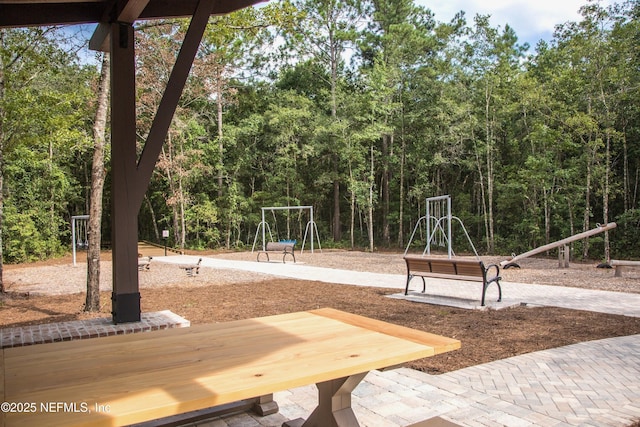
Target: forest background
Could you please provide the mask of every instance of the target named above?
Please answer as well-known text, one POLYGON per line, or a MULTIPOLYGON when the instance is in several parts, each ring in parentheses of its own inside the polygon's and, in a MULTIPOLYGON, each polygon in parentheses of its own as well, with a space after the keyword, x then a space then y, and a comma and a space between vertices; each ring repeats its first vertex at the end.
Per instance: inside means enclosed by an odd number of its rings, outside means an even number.
MULTIPOLYGON (((431 12, 409 0, 275 0, 264 5, 211 19, 139 215, 139 238, 162 243, 162 229, 170 230, 169 246, 194 249, 251 247, 263 206, 312 205, 323 247, 404 248, 418 219, 425 214, 425 198, 451 194, 454 214, 462 220, 479 252, 488 254, 519 252, 613 221, 619 223, 610 242, 607 234, 573 244, 573 257, 596 259, 640 257, 640 113, 640 2, 628 0, 605 8, 593 0, 581 8, 582 21, 559 23, 551 41, 521 45, 512 27, 492 27, 488 16, 467 17, 462 12, 449 22, 439 22, 431 12)), ((95 150, 95 127, 99 122, 100 67, 82 60, 77 42, 87 40, 63 28, 0 29, 0 265, 53 257, 71 250, 71 216, 89 213, 95 150)), ((139 141, 145 140, 188 21, 141 22, 136 28, 139 141)), ((301 239, 308 219, 306 212, 279 211, 267 218, 276 237, 301 239)), ((106 172, 101 223, 103 243, 108 244, 110 232, 109 128, 105 160, 94 165, 106 172)), ((464 233, 455 233, 455 251, 470 251, 464 233)), ((424 246, 424 231, 414 244, 424 246)))

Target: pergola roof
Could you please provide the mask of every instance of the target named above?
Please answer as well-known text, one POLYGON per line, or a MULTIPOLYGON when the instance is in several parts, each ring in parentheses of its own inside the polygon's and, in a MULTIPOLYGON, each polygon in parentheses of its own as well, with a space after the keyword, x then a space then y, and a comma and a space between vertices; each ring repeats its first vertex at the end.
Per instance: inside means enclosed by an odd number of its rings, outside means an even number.
MULTIPOLYGON (((166 18, 189 17, 193 15, 199 0, 130 0, 126 2, 114 0, 0 0, 0 27, 17 27, 82 24, 119 21, 132 22, 138 19, 145 20, 166 18)), ((222 15, 259 3, 266 0, 217 0, 211 15, 222 15)))

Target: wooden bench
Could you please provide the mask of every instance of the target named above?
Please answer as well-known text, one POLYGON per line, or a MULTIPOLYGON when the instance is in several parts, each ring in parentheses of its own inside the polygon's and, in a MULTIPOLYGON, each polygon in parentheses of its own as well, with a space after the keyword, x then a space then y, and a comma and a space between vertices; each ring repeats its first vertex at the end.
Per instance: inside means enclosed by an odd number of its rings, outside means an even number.
POLYGON ((615 271, 614 276, 617 277, 622 277, 622 273, 625 268, 628 267, 640 267, 640 261, 624 260, 614 260, 612 259, 610 263, 611 267, 615 267, 615 271))
POLYGON ((152 259, 151 255, 147 257, 139 257, 138 260, 138 271, 146 271, 150 269, 150 264, 152 259))
POLYGON ((185 270, 186 273, 188 277, 192 277, 198 274, 199 274, 199 270, 202 260, 200 257, 197 263, 191 264, 184 264, 178 265, 179 268, 185 270))
POLYGON ((134 424, 240 401, 314 383, 318 385, 319 404, 308 419, 309 425, 341 427, 359 425, 351 408, 351 392, 370 370, 394 367, 410 361, 458 349, 460 341, 331 309, 321 309, 311 311, 149 332, 0 349, 0 398, 16 409, 0 412, 0 426, 38 427, 117 426, 134 424))
POLYGON ((283 253, 283 263, 285 263, 287 255, 289 255, 293 258, 293 262, 296 262, 294 253, 295 243, 294 241, 288 242, 282 242, 267 242, 264 250, 259 251, 257 257, 257 261, 260 262, 260 255, 265 253, 268 262, 270 261, 269 257, 269 253, 272 252, 283 253))
POLYGON ((423 256, 425 257, 408 255, 404 257, 407 268, 407 279, 405 291, 405 295, 408 295, 410 281, 416 276, 422 278, 423 286, 423 294, 426 289, 425 277, 481 282, 482 283, 481 306, 485 306, 485 297, 488 286, 492 283, 496 283, 499 293, 498 302, 501 301, 500 270, 498 265, 492 264, 486 267, 482 261, 456 258, 451 258, 453 259, 423 256), (495 269, 495 275, 490 276, 488 273, 492 268, 495 269))

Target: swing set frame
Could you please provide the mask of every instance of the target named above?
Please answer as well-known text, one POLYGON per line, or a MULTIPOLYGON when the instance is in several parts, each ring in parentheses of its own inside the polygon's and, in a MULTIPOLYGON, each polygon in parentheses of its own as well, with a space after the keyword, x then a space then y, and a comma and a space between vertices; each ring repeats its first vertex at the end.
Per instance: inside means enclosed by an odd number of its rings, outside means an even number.
POLYGON ((425 221, 427 242, 422 255, 431 255, 431 243, 435 241, 436 233, 440 232, 447 245, 447 254, 450 260, 455 254, 452 247, 452 221, 457 220, 462 228, 475 255, 476 259, 480 260, 478 253, 461 219, 451 214, 451 195, 444 195, 432 197, 425 199, 426 209, 426 215, 419 218, 415 226, 405 250, 404 255, 406 256, 416 233, 422 222, 425 221))
POLYGON ((266 251, 266 234, 269 234, 270 241, 273 241, 273 236, 270 227, 265 218, 265 211, 271 211, 275 215, 274 211, 277 210, 308 210, 310 218, 306 225, 300 253, 303 253, 309 231, 311 231, 310 242, 310 249, 311 253, 314 253, 314 233, 317 240, 318 248, 322 251, 317 226, 314 220, 314 213, 313 206, 289 206, 281 207, 261 207, 261 221, 257 227, 252 248, 253 253, 261 231, 262 245, 262 251, 266 251))
POLYGON ((72 239, 73 267, 77 266, 76 265, 76 255, 78 242, 77 237, 77 231, 82 230, 82 224, 84 224, 85 235, 85 239, 83 243, 86 243, 85 248, 88 247, 88 223, 90 216, 88 215, 77 215, 71 217, 72 239), (80 225, 80 227, 77 226, 80 225))

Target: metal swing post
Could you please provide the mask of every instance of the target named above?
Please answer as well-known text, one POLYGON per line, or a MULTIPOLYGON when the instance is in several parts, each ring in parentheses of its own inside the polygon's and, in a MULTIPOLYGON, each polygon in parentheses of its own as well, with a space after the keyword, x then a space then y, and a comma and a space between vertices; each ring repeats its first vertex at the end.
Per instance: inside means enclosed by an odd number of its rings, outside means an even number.
POLYGON ((268 231, 271 241, 273 241, 273 238, 270 227, 266 221, 264 212, 266 208, 261 208, 261 221, 258 225, 254 239, 252 249, 252 253, 254 252, 258 236, 262 227, 262 250, 265 251, 266 249, 266 228, 268 231))
POLYGON ((314 253, 314 231, 318 242, 318 246, 321 251, 321 246, 317 226, 314 220, 313 207, 311 206, 304 206, 300 208, 308 208, 310 211, 310 220, 307 222, 304 235, 300 253, 302 254, 304 250, 309 229, 311 229, 311 233, 310 246, 311 253, 314 253))
MULTIPOLYGON (((77 264, 76 263, 77 245, 78 243, 76 233, 77 235, 77 221, 88 221, 90 215, 78 215, 71 217, 72 235, 72 248, 73 264, 74 268, 77 264)), ((85 226, 85 233, 87 232, 87 228, 85 226)), ((87 240, 85 237, 85 241, 87 240)))

